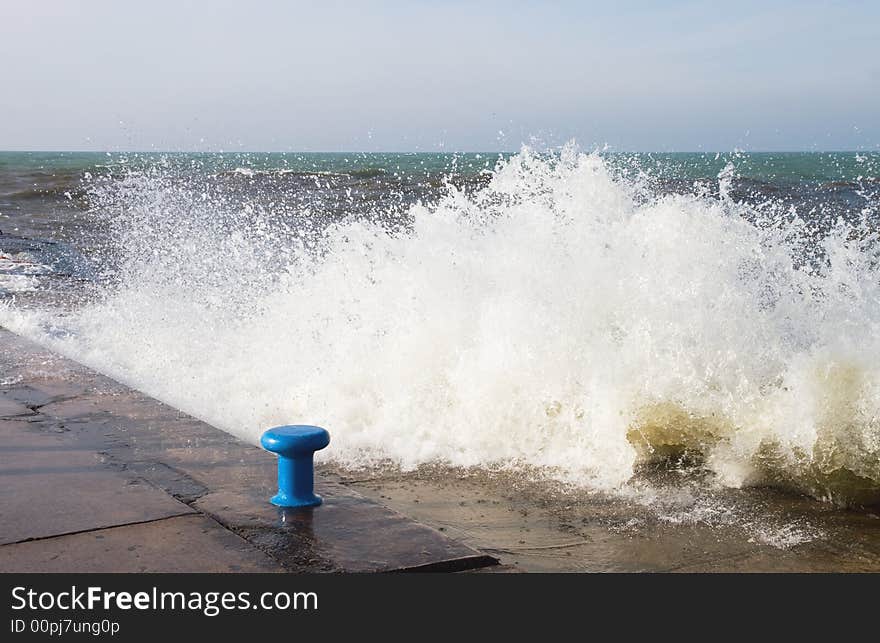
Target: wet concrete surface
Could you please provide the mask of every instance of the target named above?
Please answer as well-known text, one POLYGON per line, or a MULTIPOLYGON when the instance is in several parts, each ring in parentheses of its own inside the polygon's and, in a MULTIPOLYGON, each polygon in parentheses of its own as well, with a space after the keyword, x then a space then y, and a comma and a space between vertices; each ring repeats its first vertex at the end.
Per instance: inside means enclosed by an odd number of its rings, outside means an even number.
POLYGON ((0 398, 0 417, 12 418, 30 415, 32 414, 31 409, 13 399, 4 399, 0 398))
POLYGON ((283 551, 286 559, 304 571, 317 567, 325 571, 372 572, 381 571, 459 571, 494 565, 496 561, 491 557, 462 544, 434 529, 414 521, 351 492, 343 487, 325 481, 321 487, 325 501, 319 508, 289 511, 268 506, 243 493, 219 492, 207 494, 195 502, 194 506, 206 514, 218 517, 238 533, 269 551, 283 551))
POLYGON ((71 443, 58 434, 45 434, 31 422, 19 420, 0 420, 0 517, 0 545, 66 534, 92 529, 154 520, 193 513, 193 509, 141 480, 124 475, 105 466, 95 452, 71 443))
POLYGON ((528 481, 517 475, 454 471, 433 467, 410 473, 375 472, 358 476, 340 470, 338 477, 364 495, 442 531, 465 544, 496 556, 507 568, 539 572, 880 572, 880 515, 869 509, 847 510, 801 496, 770 489, 706 489, 706 480, 653 478, 650 495, 636 494, 632 497, 595 494, 528 481))
POLYGON ((134 572, 267 572, 271 573, 284 571, 275 560, 246 541, 209 518, 199 515, 187 515, 145 523, 139 523, 104 529, 98 529, 48 540, 26 542, 0 547, 0 569, 6 572, 106 572, 111 573, 134 572))
POLYGON ((277 484, 275 456, 0 328, 0 571, 278 571, 323 572, 460 571, 495 565, 496 559, 366 498, 325 476, 316 479, 316 491, 325 497, 325 505, 312 510, 281 512, 267 502, 277 484))

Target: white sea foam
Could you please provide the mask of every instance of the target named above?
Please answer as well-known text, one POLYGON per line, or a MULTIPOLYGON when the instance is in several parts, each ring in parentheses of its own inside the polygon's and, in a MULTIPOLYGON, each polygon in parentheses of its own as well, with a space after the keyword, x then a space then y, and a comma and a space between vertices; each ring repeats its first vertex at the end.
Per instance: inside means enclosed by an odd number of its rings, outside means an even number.
POLYGON ((0 253, 0 295, 28 292, 38 290, 40 283, 39 276, 52 273, 51 268, 36 262, 28 253, 18 253, 7 255, 0 253))
POLYGON ((566 151, 555 161, 526 151, 499 165, 489 187, 469 196, 453 189, 436 207, 414 206, 411 229, 395 232, 378 223, 353 220, 329 228, 315 239, 287 229, 268 213, 228 212, 220 199, 163 181, 161 173, 131 176, 108 197, 114 237, 123 254, 121 279, 101 300, 69 314, 0 308, 1 323, 255 443, 264 429, 278 423, 315 423, 329 428, 334 442, 320 455, 354 467, 389 460, 404 468, 437 461, 463 466, 530 466, 559 479, 604 490, 625 484, 639 462, 684 450, 703 459, 724 485, 739 486, 768 481, 794 485, 820 497, 876 499, 880 481, 880 248, 875 231, 839 225, 814 242, 823 259, 803 262, 804 226, 799 220, 749 222, 728 194, 732 166, 720 177, 722 196, 647 196, 643 185, 614 177, 600 156, 566 151))

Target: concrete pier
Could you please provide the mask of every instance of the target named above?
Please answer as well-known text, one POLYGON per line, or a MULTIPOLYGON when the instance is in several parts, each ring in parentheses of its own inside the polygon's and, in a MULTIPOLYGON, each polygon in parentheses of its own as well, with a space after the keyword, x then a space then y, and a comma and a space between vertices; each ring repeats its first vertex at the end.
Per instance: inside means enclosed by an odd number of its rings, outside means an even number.
POLYGON ((267 503, 277 484, 275 456, 0 328, 0 572, 335 572, 462 571, 493 567, 497 559, 360 495, 324 476, 316 479, 316 491, 324 497, 324 505, 314 509, 284 511, 267 503))

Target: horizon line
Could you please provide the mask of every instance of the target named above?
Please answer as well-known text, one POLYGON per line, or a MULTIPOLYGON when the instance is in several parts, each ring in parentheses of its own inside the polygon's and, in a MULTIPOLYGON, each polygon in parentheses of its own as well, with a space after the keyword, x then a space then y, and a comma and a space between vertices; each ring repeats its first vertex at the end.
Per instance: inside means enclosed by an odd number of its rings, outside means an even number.
MULTIPOLYGON (((171 149, 155 150, 68 149, 0 149, 0 153, 45 154, 64 154, 71 153, 86 154, 90 153, 99 154, 329 154, 358 154, 362 155, 377 154, 415 155, 420 154, 492 154, 511 155, 519 153, 523 148, 517 150, 452 150, 436 151, 394 150, 341 150, 313 150, 305 151, 283 150, 175 150, 171 149)), ((880 146, 873 149, 773 149, 751 150, 736 149, 728 150, 644 150, 584 149, 579 151, 590 153, 599 152, 617 154, 786 154, 809 153, 880 153, 880 146)), ((555 150, 560 148, 550 148, 555 150)))

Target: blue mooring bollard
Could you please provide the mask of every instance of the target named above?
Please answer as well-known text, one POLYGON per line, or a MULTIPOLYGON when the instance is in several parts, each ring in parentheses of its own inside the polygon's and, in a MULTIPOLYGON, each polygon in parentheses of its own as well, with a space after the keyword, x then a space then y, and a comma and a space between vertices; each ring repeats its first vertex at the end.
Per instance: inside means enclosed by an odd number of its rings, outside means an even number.
POLYGON ((314 493, 314 476, 313 455, 315 451, 325 448, 330 442, 329 433, 323 428, 306 425, 286 425, 267 430, 261 437, 261 444, 267 450, 278 454, 278 493, 269 500, 272 504, 282 507, 308 507, 320 505, 323 499, 314 493))

